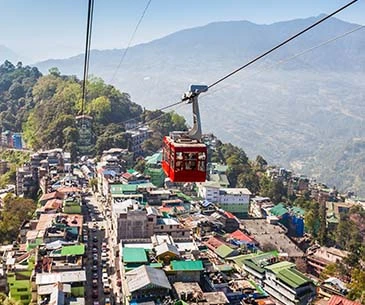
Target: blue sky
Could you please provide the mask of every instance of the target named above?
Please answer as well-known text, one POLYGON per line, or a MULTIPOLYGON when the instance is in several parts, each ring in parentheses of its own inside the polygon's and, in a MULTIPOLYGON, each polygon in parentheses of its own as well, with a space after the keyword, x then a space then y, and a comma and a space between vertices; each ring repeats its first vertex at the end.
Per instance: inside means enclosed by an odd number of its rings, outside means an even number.
MULTIPOLYGON (((4 45, 33 61, 55 58, 62 58, 72 56, 83 52, 85 36, 87 5, 87 0, 0 0, 0 45, 4 45)), ((215 21, 240 20, 248 20, 256 23, 267 24, 279 21, 316 16, 322 13, 329 13, 348 2, 349 0, 221 0, 152 0, 151 4, 139 29, 132 44, 136 44, 153 40, 182 29, 203 25, 215 21)), ((131 34, 148 0, 95 0, 94 23, 93 27, 92 48, 97 49, 123 48, 127 45, 131 34)), ((338 15, 338 18, 358 24, 365 24, 365 0, 360 1, 338 15)))

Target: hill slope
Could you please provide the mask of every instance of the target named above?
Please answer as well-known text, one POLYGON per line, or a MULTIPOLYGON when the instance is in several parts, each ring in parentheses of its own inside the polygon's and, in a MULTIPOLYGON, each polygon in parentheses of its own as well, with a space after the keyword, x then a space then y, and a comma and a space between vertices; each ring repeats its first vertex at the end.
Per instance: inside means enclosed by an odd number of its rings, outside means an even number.
MULTIPOLYGON (((325 178, 326 182, 350 189, 359 190, 360 172, 360 157, 349 169, 343 166, 339 170, 337 163, 346 149, 356 139, 365 137, 364 121, 365 117, 364 101, 365 89, 364 79, 365 63, 365 38, 363 29, 327 45, 321 47, 280 65, 275 63, 353 29, 356 25, 333 18, 271 55, 253 67, 241 72, 213 89, 201 99, 203 130, 213 132, 223 140, 243 147, 250 156, 258 154, 264 155, 269 161, 292 167, 297 171, 325 178)), ((209 84, 318 19, 318 17, 276 23, 269 25, 257 25, 247 21, 219 22, 177 32, 157 40, 130 48, 126 57, 117 74, 113 76, 123 50, 92 51, 90 72, 111 82, 122 90, 130 93, 135 102, 151 109, 163 106, 176 101, 192 82, 209 84)), ((50 60, 36 64, 42 72, 56 65, 63 73, 81 75, 83 56, 79 55, 65 60, 50 60)), ((190 106, 177 111, 190 117, 190 106)))

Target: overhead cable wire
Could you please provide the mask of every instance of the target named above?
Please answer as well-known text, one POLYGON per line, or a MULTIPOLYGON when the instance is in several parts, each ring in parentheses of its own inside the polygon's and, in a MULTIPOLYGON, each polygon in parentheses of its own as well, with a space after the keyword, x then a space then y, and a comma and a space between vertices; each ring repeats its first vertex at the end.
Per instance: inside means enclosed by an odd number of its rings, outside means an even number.
POLYGON ((89 0, 88 3, 87 27, 86 32, 85 50, 84 59, 83 79, 82 88, 82 96, 81 111, 81 115, 84 115, 85 104, 86 100, 86 91, 89 66, 90 50, 91 44, 92 24, 93 16, 94 0, 89 0))
MULTIPOLYGON (((361 25, 351 30, 337 36, 314 46, 299 52, 299 53, 290 56, 282 59, 264 68, 253 73, 246 77, 251 77, 270 70, 273 68, 286 63, 309 52, 310 52, 326 45, 336 41, 349 35, 357 31, 365 28, 365 25, 361 25)), ((208 91, 204 96, 205 97, 215 93, 227 87, 229 85, 218 88, 212 91, 208 91)))
POLYGON ((337 14, 348 7, 357 2, 359 0, 353 0, 330 14, 322 18, 316 22, 307 27, 301 31, 290 37, 284 41, 265 52, 258 56, 253 59, 247 63, 231 72, 209 85, 208 88, 209 89, 215 86, 238 72, 254 63, 264 57, 283 46, 308 31, 320 24, 326 20, 337 14))
MULTIPOLYGON (((364 24, 330 39, 319 44, 304 50, 297 53, 288 57, 282 59, 275 63, 271 64, 271 65, 253 73, 246 77, 251 77, 256 75, 270 70, 275 67, 286 63, 294 59, 312 51, 319 48, 336 41, 349 35, 364 28, 365 28, 364 24)), ((160 108, 154 111, 161 111, 180 105, 186 101, 181 100, 176 102, 160 108)), ((209 91, 201 97, 204 98, 217 92, 218 92, 227 87, 228 86, 223 86, 223 87, 209 91)), ((156 120, 169 112, 165 112, 167 113, 162 114, 156 118, 149 120, 143 123, 149 123, 156 120)), ((138 118, 137 116, 124 121, 122 122, 125 123, 132 121, 138 118)), ((139 124, 135 129, 140 127, 139 124)))
POLYGON ((153 0, 148 0, 148 1, 139 19, 131 36, 128 43, 126 48, 125 48, 117 67, 114 72, 110 81, 108 82, 110 83, 114 80, 117 73, 125 58, 133 40, 140 25, 150 5, 152 1, 153 0))
MULTIPOLYGON (((249 62, 216 81, 207 87, 212 88, 221 82, 257 61, 261 59, 289 42, 313 28, 326 20, 340 12, 351 5, 359 0, 354 0, 349 3, 345 5, 328 15, 321 19, 294 35, 269 50, 258 56, 249 62)), ((320 44, 305 50, 301 52, 278 62, 274 66, 282 64, 315 49, 334 41, 346 36, 364 27, 363 25, 333 38, 320 44)), ((154 111, 162 111, 176 106, 186 102, 186 99, 182 98, 182 99, 176 102, 163 107, 154 111)), ((139 117, 135 117, 127 120, 122 123, 125 123, 136 119, 139 117)), ((209 90, 204 96, 211 94, 209 90)), ((167 113, 165 113, 160 115, 162 116, 167 113)), ((215 91, 213 92, 219 91, 219 89, 215 91)), ((152 119, 156 121, 156 118, 152 119)), ((144 123, 148 123, 148 121, 144 123)), ((261 71, 257 72, 260 73, 261 71)))

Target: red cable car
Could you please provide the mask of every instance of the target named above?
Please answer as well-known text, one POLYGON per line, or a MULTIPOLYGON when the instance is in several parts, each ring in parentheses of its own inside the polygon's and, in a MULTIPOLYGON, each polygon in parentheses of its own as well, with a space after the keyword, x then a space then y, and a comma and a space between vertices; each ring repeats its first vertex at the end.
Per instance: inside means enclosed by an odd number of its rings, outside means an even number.
POLYGON ((170 179, 173 182, 204 182, 206 178, 207 148, 205 144, 200 142, 201 136, 201 130, 200 117, 198 103, 198 96, 199 94, 208 90, 208 86, 202 86, 192 85, 189 92, 184 95, 183 100, 187 100, 188 103, 192 103, 193 113, 193 128, 187 132, 174 132, 170 133, 170 136, 165 136, 163 140, 163 146, 162 167, 165 173, 170 179))

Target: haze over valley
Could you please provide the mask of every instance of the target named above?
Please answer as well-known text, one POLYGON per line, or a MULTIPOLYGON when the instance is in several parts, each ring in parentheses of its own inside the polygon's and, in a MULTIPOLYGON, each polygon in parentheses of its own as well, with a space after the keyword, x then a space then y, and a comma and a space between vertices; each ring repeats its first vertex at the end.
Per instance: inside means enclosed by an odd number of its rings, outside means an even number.
MULTIPOLYGON (((290 60, 294 55, 354 29, 357 25, 332 18, 258 63, 215 87, 200 99, 203 131, 213 133, 223 140, 241 146, 250 156, 263 155, 268 161, 291 168, 296 172, 316 177, 330 186, 334 185, 343 190, 354 190, 358 192, 365 188, 364 155, 365 151, 364 106, 365 85, 363 81, 365 68, 365 43, 364 28, 290 60)), ((318 19, 319 16, 264 25, 260 25, 245 21, 218 22, 177 32, 157 40, 131 47, 117 72, 115 72, 124 50, 93 50, 90 59, 90 73, 116 85, 121 90, 130 93, 133 101, 149 109, 159 108, 177 101, 190 84, 209 84, 318 19)), ((82 75, 83 54, 66 59, 45 61, 34 64, 45 74, 52 67, 57 67, 64 74, 82 75)), ((175 109, 190 121, 190 106, 175 109)))

